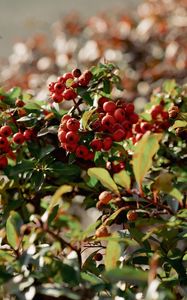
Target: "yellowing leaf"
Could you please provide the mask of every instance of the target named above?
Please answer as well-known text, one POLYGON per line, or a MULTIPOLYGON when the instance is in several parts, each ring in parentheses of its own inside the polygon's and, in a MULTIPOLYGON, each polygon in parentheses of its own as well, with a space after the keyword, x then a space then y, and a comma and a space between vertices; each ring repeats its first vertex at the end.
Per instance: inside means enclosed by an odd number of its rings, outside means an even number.
POLYGON ((129 190, 130 189, 131 181, 129 174, 128 175, 127 171, 123 170, 118 173, 114 174, 113 178, 116 183, 121 186, 127 190, 129 190))
POLYGON ((20 242, 20 229, 23 224, 23 222, 20 215, 16 212, 15 211, 11 211, 6 223, 6 231, 8 243, 10 244, 10 246, 16 250, 18 249, 20 242))
POLYGON ((61 196, 66 193, 71 192, 73 188, 71 187, 73 186, 68 185, 64 185, 59 188, 57 190, 53 196, 51 200, 50 204, 48 208, 48 210, 50 210, 59 203, 61 196))
MULTIPOLYGON (((111 270, 109 269, 114 269, 116 266, 121 254, 121 249, 120 245, 118 241, 110 239, 107 245, 105 259, 105 265, 106 271, 111 270)), ((114 238, 114 235, 113 236, 114 238)))
POLYGON ((164 173, 162 174, 161 174, 157 177, 155 181, 152 185, 152 189, 158 191, 162 191, 167 193, 171 191, 173 188, 172 182, 173 176, 173 175, 168 173, 164 173))
POLYGON ((171 129, 182 128, 187 126, 187 121, 177 120, 176 120, 172 127, 171 128, 171 129))
POLYGON ((95 112, 96 108, 93 109, 88 111, 85 111, 82 117, 82 125, 83 129, 86 129, 87 127, 88 122, 94 112, 95 112))
POLYGON ((147 132, 140 141, 136 145, 132 160, 133 170, 136 180, 140 188, 141 188, 142 182, 149 169, 150 169, 152 165, 152 161, 153 157, 157 152, 159 148, 159 141, 163 135, 159 134, 150 134, 150 132, 147 132))
POLYGON ((169 194, 178 200, 179 203, 182 204, 183 196, 180 191, 176 188, 173 188, 170 192, 169 194))
POLYGON ((117 186, 116 184, 111 177, 109 173, 106 169, 102 168, 100 168, 94 167, 96 168, 92 168, 88 169, 88 174, 90 177, 94 177, 98 179, 104 187, 105 187, 112 191, 116 194, 119 195, 119 191, 117 186))

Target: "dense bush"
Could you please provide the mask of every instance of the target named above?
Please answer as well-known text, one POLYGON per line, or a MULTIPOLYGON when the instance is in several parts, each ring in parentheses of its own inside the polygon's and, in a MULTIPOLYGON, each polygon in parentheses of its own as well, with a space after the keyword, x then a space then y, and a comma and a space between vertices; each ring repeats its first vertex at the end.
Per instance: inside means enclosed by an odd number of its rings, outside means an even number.
POLYGON ((121 84, 117 68, 111 64, 100 64, 86 71, 74 70, 59 77, 56 82, 49 83, 49 99, 45 101, 34 100, 31 95, 17 88, 7 91, 0 89, 0 178, 1 204, 0 291, 2 299, 92 299, 144 299, 148 300, 165 299, 185 299, 187 278, 186 269, 186 229, 187 153, 186 149, 187 131, 187 90, 185 85, 179 87, 174 80, 165 82, 161 88, 154 91, 143 111, 135 112, 134 104, 119 96, 121 84))

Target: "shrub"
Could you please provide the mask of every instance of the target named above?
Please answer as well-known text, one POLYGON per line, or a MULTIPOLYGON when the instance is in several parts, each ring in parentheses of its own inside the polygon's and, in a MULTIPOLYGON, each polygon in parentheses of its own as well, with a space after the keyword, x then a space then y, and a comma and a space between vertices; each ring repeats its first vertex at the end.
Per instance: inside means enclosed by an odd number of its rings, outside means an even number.
POLYGON ((134 104, 119 96, 120 82, 116 67, 111 64, 100 64, 86 71, 74 70, 63 75, 49 85, 49 101, 36 100, 17 87, 8 91, 0 90, 1 127, 0 132, 0 161, 1 175, 0 179, 1 201, 1 230, 0 266, 1 298, 12 299, 106 299, 185 299, 186 267, 186 219, 187 161, 186 150, 187 128, 187 103, 186 86, 178 86, 174 80, 166 81, 161 88, 154 91, 143 112, 135 112, 134 104), (94 221, 85 215, 87 210, 98 214, 94 221), (88 228, 82 226, 85 217, 88 228), (66 110, 68 104, 70 109, 66 110))

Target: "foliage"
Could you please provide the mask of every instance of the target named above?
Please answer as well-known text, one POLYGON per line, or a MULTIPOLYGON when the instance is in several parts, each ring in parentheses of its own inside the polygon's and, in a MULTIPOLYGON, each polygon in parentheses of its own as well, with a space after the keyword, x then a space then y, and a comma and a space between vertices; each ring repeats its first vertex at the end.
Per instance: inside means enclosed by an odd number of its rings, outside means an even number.
POLYGON ((19 88, 9 90, 0 89, 0 167, 1 215, 0 242, 0 268, 1 298, 20 299, 28 300, 35 299, 132 299, 185 299, 187 277, 186 270, 186 224, 187 156, 186 148, 187 132, 187 101, 186 86, 178 86, 175 81, 167 81, 160 90, 154 91, 143 112, 135 113, 133 104, 122 98, 115 96, 116 88, 120 88, 120 79, 114 64, 100 64, 82 73, 77 69, 65 74, 49 85, 50 97, 48 101, 35 100, 19 88), (97 217, 91 220, 86 211, 97 212, 97 217), (67 111, 64 107, 68 103, 71 108, 67 111), (87 228, 82 228, 86 220, 87 228))

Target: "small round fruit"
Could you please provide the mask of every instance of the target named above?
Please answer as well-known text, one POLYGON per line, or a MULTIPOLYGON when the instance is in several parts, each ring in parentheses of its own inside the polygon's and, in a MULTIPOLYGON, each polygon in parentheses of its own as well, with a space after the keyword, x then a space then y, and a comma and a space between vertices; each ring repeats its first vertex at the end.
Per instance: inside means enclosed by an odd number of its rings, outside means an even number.
POLYGON ((68 101, 71 100, 75 99, 77 97, 77 93, 72 89, 67 89, 62 93, 64 94, 62 94, 64 99, 68 101))
POLYGON ((107 129, 109 129, 113 127, 116 122, 113 116, 109 115, 106 115, 106 116, 102 118, 101 124, 107 129))
POLYGON ((116 109, 116 104, 114 102, 110 101, 106 102, 103 104, 103 110, 107 113, 113 113, 116 109))
POLYGON ((98 106, 103 107, 104 103, 105 103, 109 101, 109 99, 105 97, 102 97, 98 99, 98 106))
POLYGON ((109 230, 107 226, 102 225, 102 226, 97 229, 95 233, 95 236, 99 238, 101 237, 105 237, 110 236, 109 230))
POLYGON ((102 254, 98 252, 98 253, 95 254, 93 258, 95 261, 101 261, 103 259, 103 255, 102 254))
POLYGON ((1 127, 0 131, 0 135, 4 137, 8 137, 12 134, 12 130, 10 126, 6 125, 5 125, 1 127))
POLYGON ((127 214, 127 220, 132 222, 137 220, 138 216, 137 212, 134 210, 129 210, 127 214))
POLYGON ((62 95, 57 93, 53 93, 51 97, 54 102, 57 103, 61 103, 63 100, 63 96, 62 95))
POLYGON ((74 131, 70 131, 68 132, 67 132, 65 137, 66 139, 66 143, 69 144, 76 144, 78 143, 80 138, 78 134, 74 131))
POLYGON ((86 158, 89 152, 88 148, 86 146, 82 145, 81 145, 77 147, 76 151, 76 155, 79 159, 80 158, 84 159, 85 156, 86 158))
POLYGON ((179 112, 179 110, 178 106, 174 106, 174 104, 168 111, 169 118, 176 118, 179 112))
POLYGON ((58 94, 62 93, 65 89, 65 85, 61 83, 57 83, 59 82, 55 83, 54 88, 54 92, 58 94))
POLYGON ((25 105, 24 101, 23 101, 20 99, 16 99, 15 103, 16 107, 23 107, 25 105))
POLYGON ((6 137, 4 137, 0 136, 0 149, 6 148, 9 144, 9 143, 6 137))
POLYGON ((133 103, 130 103, 126 104, 125 110, 127 114, 130 114, 134 112, 134 104, 133 103))
POLYGON ((81 70, 77 68, 72 71, 72 74, 75 78, 79 78, 81 75, 81 70))
POLYGON ((112 145, 113 142, 111 137, 106 137, 105 139, 104 137, 102 149, 105 151, 109 151, 111 149, 112 145))
POLYGON ((18 132, 14 134, 13 137, 13 141, 17 144, 23 144, 25 140, 24 135, 20 132, 18 132))
POLYGON ((115 131, 112 135, 113 140, 117 142, 120 142, 124 140, 125 136, 125 131, 123 129, 119 129, 115 131))
POLYGON ((58 133, 58 138, 61 144, 62 143, 66 143, 66 136, 67 132, 62 130, 59 130, 58 133))
POLYGON ((33 130, 31 129, 26 129, 23 134, 24 137, 26 141, 28 141, 32 139, 33 135, 33 130))
POLYGON ((93 139, 90 143, 90 147, 95 151, 101 151, 103 145, 102 140, 98 139, 93 139))
POLYGON ((68 129, 68 130, 77 132, 80 126, 80 122, 75 118, 70 118, 67 122, 66 124, 68 129))
POLYGON ((112 198, 113 200, 113 196, 111 192, 107 191, 102 191, 104 192, 100 193, 99 197, 99 201, 106 205, 106 203, 107 205, 112 198))
POLYGON ((138 114, 134 113, 133 113, 129 116, 129 120, 131 124, 136 124, 138 122, 139 118, 138 114))
POLYGON ((1 170, 5 168, 6 168, 7 164, 8 166, 8 161, 6 156, 0 156, 0 168, 1 170))
POLYGON ((125 119, 125 115, 126 117, 125 111, 121 108, 117 108, 114 113, 114 118, 119 122, 123 122, 125 119))

